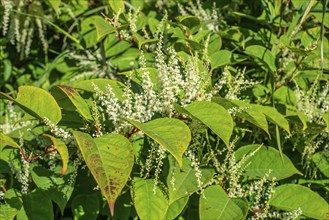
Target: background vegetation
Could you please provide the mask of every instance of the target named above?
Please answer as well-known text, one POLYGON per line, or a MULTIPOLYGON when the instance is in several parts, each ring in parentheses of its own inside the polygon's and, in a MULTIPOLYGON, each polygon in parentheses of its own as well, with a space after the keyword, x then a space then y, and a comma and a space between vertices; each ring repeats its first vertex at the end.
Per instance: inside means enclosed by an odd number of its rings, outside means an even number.
POLYGON ((151 0, 146 1, 96 0, 32 0, 1 0, 0 77, 0 219, 267 219, 329 219, 329 181, 329 24, 328 1, 279 0, 275 1, 253 0, 221 1, 151 0))

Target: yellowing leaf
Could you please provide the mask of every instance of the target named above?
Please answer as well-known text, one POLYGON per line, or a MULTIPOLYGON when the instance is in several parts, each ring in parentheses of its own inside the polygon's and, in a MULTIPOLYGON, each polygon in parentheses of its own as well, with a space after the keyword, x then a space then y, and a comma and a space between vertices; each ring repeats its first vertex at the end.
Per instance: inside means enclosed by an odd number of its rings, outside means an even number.
POLYGON ((102 193, 105 197, 109 205, 112 216, 113 216, 115 202, 121 191, 125 185, 130 175, 134 162, 134 155, 132 146, 128 139, 118 134, 108 134, 94 139, 88 134, 74 130, 73 135, 77 142, 83 157, 88 167, 100 188, 102 193))

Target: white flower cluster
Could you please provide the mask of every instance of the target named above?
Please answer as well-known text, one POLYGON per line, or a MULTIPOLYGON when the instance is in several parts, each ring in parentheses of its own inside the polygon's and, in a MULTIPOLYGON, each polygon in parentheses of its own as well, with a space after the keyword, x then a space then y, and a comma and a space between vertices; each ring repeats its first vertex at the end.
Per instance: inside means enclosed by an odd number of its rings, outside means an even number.
POLYGON ((139 14, 139 9, 135 10, 134 13, 133 13, 131 9, 130 9, 128 13, 128 21, 130 29, 133 32, 137 32, 137 21, 139 14))
POLYGON ((47 126, 49 127, 51 132, 56 136, 61 138, 65 143, 72 143, 73 141, 74 140, 72 135, 68 132, 52 123, 49 119, 45 117, 44 120, 43 120, 46 125, 47 126))
POLYGON ((2 31, 4 36, 7 35, 11 43, 16 46, 17 51, 20 53, 20 57, 23 58, 27 57, 30 53, 30 49, 32 42, 35 26, 37 26, 38 31, 39 35, 39 39, 43 46, 45 52, 47 53, 48 47, 48 43, 45 36, 46 27, 42 22, 40 18, 36 18, 32 20, 31 17, 26 16, 21 14, 26 12, 26 10, 30 10, 32 8, 30 4, 39 5, 37 6, 41 7, 41 1, 33 1, 35 2, 20 0, 15 1, 11 0, 2 0, 1 2, 4 8, 4 11, 2 23, 2 31), (14 8, 17 12, 12 13, 14 8), (34 20, 36 22, 31 22, 34 20))
POLYGON ((321 112, 327 114, 329 113, 329 82, 326 83, 321 90, 321 92, 317 92, 319 91, 319 81, 316 79, 309 90, 306 92, 302 91, 296 84, 297 88, 294 91, 297 101, 297 109, 305 114, 306 117, 308 118, 309 122, 315 122, 321 124, 323 123, 322 120, 321 112))
POLYGON ((77 62, 76 66, 79 68, 79 74, 74 76, 70 78, 71 83, 80 79, 86 79, 90 77, 95 78, 93 77, 97 77, 102 78, 106 76, 106 69, 107 68, 111 67, 109 63, 106 63, 107 67, 104 67, 100 64, 100 60, 102 60, 102 57, 100 53, 97 53, 93 54, 89 51, 85 49, 84 54, 78 54, 77 52, 73 52, 69 54, 69 57, 73 59, 77 62))
POLYGON ((157 164, 154 175, 154 184, 153 191, 155 195, 156 193, 156 189, 159 182, 159 175, 162 169, 163 163, 163 159, 164 159, 166 155, 166 151, 163 147, 159 145, 156 152, 157 156, 155 160, 156 164, 157 164))
POLYGON ((262 212, 257 213, 257 215, 252 217, 253 220, 263 219, 280 219, 291 220, 300 219, 298 218, 302 215, 302 211, 299 207, 298 209, 288 212, 280 212, 276 211, 262 212))
POLYGON ((268 180, 269 176, 272 171, 270 169, 264 176, 263 178, 257 181, 253 182, 252 183, 249 187, 247 194, 249 195, 251 204, 250 203, 250 208, 258 213, 264 213, 268 212, 269 206, 268 207, 268 202, 275 191, 274 190, 275 184, 276 186, 275 177, 274 179, 273 177, 271 181, 268 180), (257 210, 262 210, 261 212, 257 212, 257 210))
POLYGON ((191 149, 190 149, 185 152, 185 156, 188 158, 191 163, 191 167, 193 168, 195 172, 195 176, 197 180, 199 192, 203 197, 204 198, 206 198, 204 194, 204 183, 202 181, 202 173, 200 169, 200 163, 191 149))
POLYGON ((4 9, 2 24, 2 32, 4 36, 7 34, 9 22, 10 22, 10 14, 13 7, 12 2, 11 0, 5 0, 1 1, 1 2, 4 9))
POLYGON ((224 19, 218 19, 221 18, 221 14, 217 11, 216 3, 214 1, 213 6, 213 7, 211 11, 207 11, 203 9, 202 4, 200 0, 196 0, 196 5, 193 1, 189 1, 189 6, 185 7, 185 8, 180 4, 178 4, 179 11, 181 15, 193 15, 199 18, 206 23, 207 27, 210 31, 217 32, 218 32, 218 23, 223 22, 221 23, 225 23, 224 19))
POLYGON ((12 101, 9 101, 5 109, 5 122, 2 124, 0 124, 0 131, 4 133, 4 134, 8 134, 14 131, 23 127, 26 127, 32 124, 33 122, 29 120, 27 121, 22 121, 18 122, 22 117, 22 115, 16 111, 12 101))
POLYGON ((215 85, 213 90, 213 94, 217 93, 225 87, 226 91, 225 92, 225 98, 233 100, 238 100, 241 93, 241 91, 245 90, 259 83, 259 82, 246 79, 245 77, 246 75, 245 73, 246 69, 240 70, 238 70, 235 76, 232 76, 232 75, 229 70, 229 67, 225 66, 223 74, 222 72, 222 76, 215 85))

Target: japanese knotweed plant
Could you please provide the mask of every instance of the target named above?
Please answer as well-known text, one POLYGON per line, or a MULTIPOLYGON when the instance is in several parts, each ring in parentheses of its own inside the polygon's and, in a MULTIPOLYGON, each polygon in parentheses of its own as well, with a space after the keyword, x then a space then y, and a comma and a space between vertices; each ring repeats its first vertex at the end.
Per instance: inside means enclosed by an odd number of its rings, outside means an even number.
MULTIPOLYGON (((68 53, 84 71, 73 74, 68 71, 63 78, 55 83, 48 78, 49 91, 33 86, 20 86, 17 93, 0 93, 6 108, 1 114, 0 139, 0 219, 56 219, 67 217, 94 219, 100 218, 115 219, 172 219, 179 218, 190 219, 194 217, 201 219, 259 219, 278 218, 293 219, 304 218, 325 219, 328 214, 325 187, 327 175, 328 85, 320 78, 311 85, 301 82, 302 63, 283 63, 290 59, 303 60, 301 54, 280 54, 287 38, 278 40, 278 45, 262 41, 254 35, 257 44, 253 45, 247 39, 243 44, 233 38, 242 33, 228 24, 208 26, 210 20, 218 19, 217 8, 204 9, 200 2, 181 6, 172 2, 183 14, 175 20, 168 20, 173 16, 168 12, 160 22, 154 12, 145 14, 153 6, 140 4, 135 2, 110 1, 103 15, 91 15, 81 22, 81 48, 68 53), (318 175, 310 175, 309 166, 317 167, 318 175), (129 12, 125 14, 125 7, 129 7, 129 12), (231 39, 226 33, 234 33, 231 39), (317 188, 312 188, 310 184, 316 184, 317 188)), ((169 7, 166 1, 158 1, 154 8, 163 9, 169 7)), ((264 9, 265 17, 262 22, 270 21, 272 11, 264 9)), ((274 8, 273 14, 279 11, 276 4, 274 8)), ((243 3, 233 3, 242 8, 243 3)), ((76 17, 72 13, 71 18, 75 21, 76 17)), ((299 40, 292 39, 292 45, 299 40)), ((272 4, 262 1, 262 5, 272 4)), ((104 10, 97 7, 97 12, 104 10)))

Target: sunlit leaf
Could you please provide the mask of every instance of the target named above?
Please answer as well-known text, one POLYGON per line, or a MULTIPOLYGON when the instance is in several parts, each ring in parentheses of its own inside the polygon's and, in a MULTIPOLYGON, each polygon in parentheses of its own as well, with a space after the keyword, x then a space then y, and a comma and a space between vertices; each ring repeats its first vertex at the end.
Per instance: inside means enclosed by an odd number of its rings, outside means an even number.
POLYGON ((131 172, 134 162, 133 148, 130 142, 123 136, 116 134, 108 134, 94 139, 88 134, 74 130, 73 134, 77 142, 87 166, 91 172, 108 202, 113 217, 113 215, 115 202, 121 191, 125 185, 131 172))
POLYGON ((200 219, 216 219, 220 220, 233 219, 244 219, 244 212, 240 208, 233 200, 229 198, 225 191, 218 185, 208 186, 204 191, 204 197, 200 195, 200 205, 199 207, 200 219))
POLYGON ((143 124, 138 122, 126 119, 128 121, 158 143, 172 154, 178 162, 180 169, 182 169, 183 164, 182 159, 183 155, 189 144, 191 140, 191 133, 187 125, 183 122, 177 119, 171 118, 160 118, 148 122, 143 124))
POLYGON ((319 219, 327 219, 329 212, 329 204, 325 200, 325 199, 320 196, 315 192, 308 188, 304 186, 293 184, 285 184, 275 188, 275 192, 272 196, 269 202, 269 205, 282 210, 289 211, 300 209, 302 210, 302 215, 310 218, 319 219))
POLYGON ((213 102, 197 101, 192 103, 184 108, 193 116, 198 119, 212 130, 216 134, 222 139, 227 146, 229 146, 229 142, 233 131, 233 120, 227 110, 221 106, 213 102))

